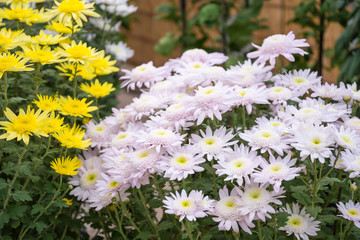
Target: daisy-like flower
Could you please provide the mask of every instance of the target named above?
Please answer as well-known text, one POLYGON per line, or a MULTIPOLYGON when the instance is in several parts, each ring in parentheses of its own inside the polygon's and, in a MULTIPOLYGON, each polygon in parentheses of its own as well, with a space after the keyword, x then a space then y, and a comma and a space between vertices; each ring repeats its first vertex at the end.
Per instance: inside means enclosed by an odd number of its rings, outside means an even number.
POLYGON ((82 164, 81 160, 76 157, 73 158, 69 157, 66 158, 62 157, 63 158, 58 158, 51 162, 51 169, 52 167, 55 171, 56 172, 62 175, 75 175, 79 172, 75 170, 82 166, 82 164))
POLYGON ((60 142, 62 146, 69 148, 76 148, 85 150, 86 149, 91 145, 91 140, 89 139, 83 140, 85 135, 85 131, 81 129, 81 127, 75 125, 71 128, 68 126, 65 127, 58 132, 53 134, 54 138, 55 138, 60 142))
POLYGON ((196 172, 200 172, 204 170, 204 168, 199 166, 198 165, 206 161, 201 155, 198 155, 196 150, 191 146, 188 145, 183 147, 177 147, 175 150, 168 150, 169 156, 164 156, 160 164, 162 169, 165 171, 164 177, 168 177, 171 181, 176 179, 179 181, 188 177, 189 174, 193 174, 196 172))
POLYGON ((85 63, 84 65, 80 65, 76 63, 72 63, 66 62, 65 63, 61 63, 57 65, 56 64, 56 68, 60 70, 60 71, 64 73, 60 73, 60 75, 65 76, 67 76, 69 81, 73 81, 74 77, 76 76, 80 76, 84 79, 86 80, 90 80, 94 79, 97 75, 94 72, 94 68, 89 65, 91 64, 85 63))
POLYGON ((3 28, 1 28, 0 31, 0 52, 6 52, 9 50, 16 48, 16 47, 21 45, 25 42, 26 42, 28 37, 21 31, 13 31, 9 29, 3 28))
POLYGON ((219 190, 219 194, 220 200, 215 202, 213 209, 210 214, 216 216, 212 218, 215 222, 219 222, 218 226, 219 230, 224 230, 228 231, 232 228, 235 232, 239 232, 239 225, 247 233, 251 234, 249 227, 253 227, 256 226, 252 223, 247 224, 243 219, 240 213, 240 205, 238 204, 239 196, 235 188, 231 191, 230 196, 228 190, 226 186, 219 190))
POLYGON ((321 83, 321 77, 318 77, 317 72, 310 72, 310 69, 307 69, 303 70, 298 70, 300 71, 294 70, 284 75, 277 75, 273 77, 273 81, 292 90, 296 91, 301 95, 307 93, 309 89, 310 89, 314 86, 320 85, 321 83))
POLYGON ((108 145, 110 141, 111 129, 107 124, 102 121, 101 122, 97 124, 92 121, 91 121, 85 126, 86 130, 85 139, 91 139, 92 142, 91 147, 96 147, 100 148, 108 145))
POLYGON ((351 172, 350 173, 349 177, 352 178, 358 177, 360 174, 360 154, 355 154, 346 149, 343 153, 342 151, 341 157, 342 163, 341 161, 341 166, 344 167, 344 171, 349 172, 351 172))
POLYGON ((348 119, 344 121, 344 126, 356 131, 358 135, 359 133, 360 135, 360 119, 358 117, 354 116, 354 117, 348 119))
POLYGON ((70 44, 64 43, 61 45, 62 49, 59 49, 61 54, 67 61, 77 63, 85 64, 85 62, 91 61, 95 59, 95 58, 99 56, 100 52, 98 52, 96 48, 88 47, 86 42, 83 43, 81 40, 78 44, 73 40, 70 44))
POLYGON ((248 114, 251 114, 252 110, 252 105, 255 104, 269 104, 268 99, 267 101, 268 95, 268 90, 265 86, 259 87, 255 85, 247 88, 242 88, 237 86, 235 87, 232 93, 232 98, 235 106, 245 106, 248 114))
POLYGON ((286 207, 280 209, 280 212, 285 212, 289 214, 288 219, 285 226, 284 227, 280 227, 279 230, 286 231, 286 232, 288 236, 292 234, 294 234, 297 240, 303 239, 304 240, 309 240, 309 236, 316 236, 317 234, 316 232, 320 230, 319 226, 320 222, 321 221, 314 221, 315 219, 305 212, 305 207, 300 210, 300 208, 299 204, 295 203, 292 204, 292 210, 289 205, 290 204, 286 204, 286 207))
POLYGON ((270 213, 275 213, 275 209, 269 204, 274 203, 281 206, 282 202, 277 198, 285 197, 281 195, 285 192, 282 187, 278 192, 272 191, 268 191, 267 188, 270 184, 266 184, 260 187, 258 183, 253 183, 249 184, 246 184, 243 190, 236 188, 238 193, 240 196, 237 201, 241 215, 245 216, 245 221, 249 224, 254 220, 261 219, 264 223, 266 218, 271 218, 270 213))
POLYGON ((335 140, 338 145, 344 148, 348 149, 353 152, 359 152, 358 146, 360 145, 360 138, 359 134, 356 133, 356 131, 352 130, 349 128, 344 128, 344 126, 341 126, 340 129, 336 129, 335 127, 335 132, 336 138, 335 140))
POLYGON ((33 71, 34 69, 28 66, 30 66, 31 65, 26 65, 29 60, 29 58, 22 58, 18 56, 15 54, 5 53, 1 53, 0 56, 0 78, 2 78, 2 77, 5 72, 9 72, 28 71, 33 71))
POLYGON ((66 98, 62 96, 61 95, 59 99, 60 105, 60 113, 64 115, 68 115, 78 117, 91 117, 93 116, 89 113, 98 109, 97 108, 96 106, 90 106, 90 105, 93 101, 86 103, 86 98, 81 99, 74 98, 74 99, 69 96, 66 98))
POLYGON ((326 127, 317 125, 312 125, 306 124, 308 125, 301 125, 293 132, 293 136, 291 145, 296 148, 300 153, 300 157, 304 160, 308 155, 313 163, 317 158, 321 163, 325 163, 325 158, 329 158, 332 154, 331 149, 332 151, 332 146, 334 142, 334 137, 331 130, 329 126, 326 127))
POLYGON ((98 56, 91 61, 90 64, 95 70, 95 72, 98 76, 111 74, 112 73, 120 71, 118 70, 120 69, 114 66, 116 64, 116 60, 110 60, 111 55, 105 56, 105 51, 100 51, 98 56))
POLYGON ((40 30, 39 34, 32 37, 32 41, 36 44, 43 45, 53 45, 57 44, 66 39, 66 37, 62 37, 61 35, 55 35, 55 36, 47 34, 42 30, 40 30))
POLYGON ((306 39, 295 39, 295 36, 291 30, 287 35, 279 34, 273 35, 266 38, 261 46, 260 46, 254 44, 252 45, 259 50, 247 54, 247 58, 257 58, 256 63, 263 63, 269 60, 271 65, 274 66, 275 64, 276 58, 280 55, 284 56, 287 59, 292 62, 296 60, 295 59, 292 54, 299 54, 303 56, 308 53, 298 47, 306 47, 310 46, 306 41, 306 39))
POLYGON ((127 89, 135 90, 135 87, 141 88, 143 85, 148 88, 157 82, 162 81, 165 77, 167 73, 164 68, 157 68, 154 66, 152 61, 148 62, 148 63, 138 66, 131 70, 123 69, 122 70, 125 74, 124 76, 120 77, 120 80, 126 80, 121 84, 121 88, 127 86, 127 89))
POLYGON ((124 192, 131 186, 129 184, 125 184, 120 182, 114 181, 115 180, 104 173, 101 173, 101 179, 99 179, 96 183, 97 192, 101 195, 105 196, 106 195, 110 195, 113 197, 117 197, 115 196, 119 194, 117 193, 122 193, 121 199, 122 201, 126 201, 127 200, 126 196, 130 195, 129 193, 125 194, 124 192))
POLYGON ((234 136, 230 130, 227 134, 226 132, 226 128, 222 126, 218 129, 216 129, 213 134, 211 128, 207 126, 205 134, 201 129, 200 132, 201 136, 194 134, 191 135, 192 139, 191 141, 199 148, 199 153, 206 155, 208 161, 212 160, 213 158, 218 159, 223 159, 226 153, 233 151, 229 147, 235 144, 238 141, 230 141, 234 136))
POLYGON ((90 85, 86 83, 82 83, 80 86, 80 88, 81 90, 90 94, 94 97, 96 98, 100 98, 109 95, 113 90, 114 92, 115 88, 113 88, 113 84, 106 82, 105 82, 102 84, 100 83, 98 79, 96 79, 95 82, 91 82, 90 85))
POLYGON ((71 34, 73 31, 74 33, 80 31, 80 27, 75 25, 75 26, 63 24, 63 23, 52 21, 51 23, 45 26, 46 29, 55 33, 64 34, 71 34))
POLYGON ((207 215, 204 211, 202 204, 202 199, 199 198, 199 193, 194 190, 191 191, 188 197, 185 190, 183 189, 180 195, 176 190, 175 194, 171 193, 171 197, 165 196, 166 200, 162 200, 165 205, 164 207, 168 209, 164 211, 169 214, 175 214, 176 216, 180 216, 179 221, 182 221, 186 217, 190 221, 196 221, 196 218, 202 218, 207 215))
POLYGON ((337 86, 333 84, 328 84, 326 81, 325 84, 321 85, 317 85, 312 87, 313 93, 310 95, 313 97, 320 97, 324 99, 342 100, 342 98, 341 89, 337 87, 337 86))
POLYGON ((49 118, 48 118, 44 121, 46 121, 44 128, 43 126, 43 131, 47 134, 53 134, 58 132, 63 128, 64 118, 60 118, 60 115, 55 115, 55 112, 51 112, 49 118))
POLYGON ((67 25, 73 25, 71 20, 74 20, 81 28, 83 25, 82 21, 87 22, 87 18, 86 16, 96 17, 100 17, 100 15, 95 12, 94 3, 86 4, 85 1, 79 0, 65 0, 60 2, 56 1, 55 2, 56 6, 55 6, 49 11, 53 16, 57 16, 59 20, 59 22, 64 24, 67 25))
POLYGON ((31 62, 35 63, 39 63, 43 65, 48 64, 58 63, 66 60, 60 58, 61 56, 60 52, 52 50, 50 47, 46 46, 42 47, 38 45, 32 45, 30 48, 25 46, 22 46, 23 52, 24 55, 29 58, 31 62))
POLYGON ((356 227, 359 228, 360 228, 360 203, 358 202, 355 204, 352 200, 348 200, 350 201, 346 203, 345 204, 341 202, 338 203, 337 206, 339 210, 342 214, 337 216, 340 216, 350 221, 353 221, 356 227))
POLYGON ((7 4, 5 5, 10 5, 11 8, 21 8, 26 7, 28 6, 30 2, 41 3, 39 2, 44 2, 44 0, 1 0, 0 2, 7 4))
POLYGON ((296 159, 291 159, 291 153, 287 153, 289 154, 284 158, 280 157, 276 158, 270 155, 269 162, 263 161, 259 164, 263 170, 254 172, 252 175, 254 182, 265 184, 268 183, 272 184, 275 192, 279 192, 282 181, 289 181, 293 179, 300 174, 297 173, 300 172, 302 168, 298 167, 293 167, 296 163, 296 159))
POLYGON ((5 115, 9 121, 0 121, 0 128, 7 132, 1 135, 0 134, 0 139, 5 139, 9 141, 16 138, 18 141, 22 140, 27 146, 29 143, 30 136, 35 135, 39 137, 42 136, 49 136, 44 132, 44 128, 46 125, 46 120, 48 117, 48 111, 42 112, 40 109, 36 111, 28 106, 26 113, 23 109, 19 109, 19 115, 17 116, 13 113, 11 109, 7 108, 4 112, 4 116, 5 115))
POLYGON ((158 129, 151 129, 149 132, 145 131, 141 131, 137 134, 139 134, 137 142, 149 148, 149 149, 154 148, 155 148, 158 153, 161 151, 161 148, 170 149, 181 145, 184 140, 185 135, 181 135, 177 133, 167 129, 160 128, 158 129))
POLYGON ((34 100, 33 103, 35 103, 37 107, 43 111, 47 111, 52 112, 59 110, 60 106, 60 104, 57 97, 55 96, 37 95, 38 99, 39 100, 34 100))
POLYGON ((269 127, 262 126, 260 127, 254 127, 250 130, 247 130, 243 133, 239 133, 240 138, 248 142, 249 146, 251 146, 252 150, 256 150, 260 149, 260 152, 263 153, 267 151, 272 155, 271 149, 273 150, 281 156, 283 155, 283 151, 289 148, 288 144, 289 142, 281 132, 277 128, 269 127))
POLYGON ((134 98, 132 103, 124 108, 123 111, 125 113, 129 116, 127 117, 135 118, 135 120, 139 120, 140 119, 144 116, 148 116, 155 113, 155 110, 166 106, 164 100, 165 99, 160 99, 159 97, 147 94, 140 94, 142 95, 138 98, 134 98))
POLYGON ((192 111, 188 110, 185 104, 179 103, 175 103, 166 108, 164 111, 160 111, 156 113, 165 121, 161 124, 164 126, 164 125, 168 125, 173 126, 175 130, 179 132, 182 129, 184 129, 190 125, 189 120, 193 120, 193 116, 192 111))
POLYGON ((227 154, 225 159, 217 162, 219 163, 214 165, 214 168, 217 169, 216 172, 219 176, 223 175, 227 175, 225 181, 229 181, 237 180, 238 185, 241 186, 244 179, 246 183, 250 183, 250 179, 249 176, 253 173, 254 169, 258 167, 263 160, 261 157, 259 157, 255 151, 252 151, 247 147, 241 144, 239 148, 238 145, 235 145, 235 150, 232 152, 227 154))
POLYGON ((268 92, 268 98, 274 105, 281 104, 286 105, 288 100, 298 101, 299 99, 293 93, 291 90, 285 87, 277 86, 273 86, 275 87, 271 87, 268 92))
POLYGON ((105 50, 109 53, 113 55, 114 55, 115 59, 118 61, 126 62, 129 58, 133 57, 135 51, 127 47, 126 43, 120 41, 116 44, 108 44, 105 46, 105 50))

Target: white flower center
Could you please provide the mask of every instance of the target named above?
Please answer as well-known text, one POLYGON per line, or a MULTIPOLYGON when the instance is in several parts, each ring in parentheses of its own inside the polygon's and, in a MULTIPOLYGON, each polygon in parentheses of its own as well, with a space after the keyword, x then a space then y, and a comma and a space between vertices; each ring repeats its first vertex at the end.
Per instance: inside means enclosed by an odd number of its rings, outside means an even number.
POLYGON ((216 137, 207 137, 200 141, 200 145, 203 152, 213 153, 217 153, 221 148, 223 144, 223 142, 220 138, 216 137))

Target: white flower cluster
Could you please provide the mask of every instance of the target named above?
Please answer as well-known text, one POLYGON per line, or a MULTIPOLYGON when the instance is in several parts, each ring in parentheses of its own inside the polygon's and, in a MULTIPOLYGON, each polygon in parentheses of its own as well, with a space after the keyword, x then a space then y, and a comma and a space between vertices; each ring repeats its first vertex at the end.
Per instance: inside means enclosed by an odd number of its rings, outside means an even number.
MULTIPOLYGON (((360 94, 356 84, 338 87, 332 84, 321 85, 321 78, 308 69, 273 75, 271 66, 265 66, 265 62, 248 60, 227 70, 216 65, 226 62, 227 57, 220 53, 208 53, 199 49, 185 51, 181 58, 169 60, 163 67, 156 67, 150 62, 129 70, 124 70, 123 85, 131 89, 145 87, 142 94, 123 109, 113 109, 113 114, 97 124, 92 122, 87 125, 86 138, 91 138, 96 151, 84 153, 83 165, 70 183, 75 186, 71 193, 99 210, 113 201, 126 200, 128 188, 149 184, 151 178, 156 175, 173 180, 180 181, 204 170, 203 163, 211 163, 217 178, 224 178, 226 185, 215 191, 214 200, 204 195, 203 190, 192 190, 188 196, 184 189, 164 199, 166 213, 173 214, 192 221, 212 214, 214 222, 219 222, 219 229, 239 231, 239 227, 250 234, 255 220, 265 221, 277 212, 278 206, 284 206, 280 210, 289 214, 288 221, 279 229, 303 239, 316 235, 320 223, 305 213, 305 209, 294 203, 291 208, 282 201, 285 196, 284 182, 294 180, 303 169, 304 161, 333 166, 337 169, 349 173, 351 179, 360 175, 360 119, 352 115, 352 109, 358 107, 360 94), (265 113, 261 110, 267 108, 271 112, 265 113), (249 124, 251 118, 255 124, 249 124), (230 194, 227 186, 232 188, 230 194)), ((349 214, 360 216, 358 204, 347 210, 351 206, 340 204, 344 216, 349 219, 349 214)), ((359 225, 359 217, 354 222, 359 225)))

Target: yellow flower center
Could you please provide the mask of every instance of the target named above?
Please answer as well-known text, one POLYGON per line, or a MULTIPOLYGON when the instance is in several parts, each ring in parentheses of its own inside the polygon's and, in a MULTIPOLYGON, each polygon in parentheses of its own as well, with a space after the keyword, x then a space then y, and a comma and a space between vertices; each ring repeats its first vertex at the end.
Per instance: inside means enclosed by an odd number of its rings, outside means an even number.
POLYGON ((177 158, 176 161, 176 162, 181 164, 185 164, 189 161, 188 160, 185 156, 181 156, 177 158))
POLYGON ((0 35, 0 45, 10 45, 13 41, 13 39, 3 36, 0 35))
POLYGON ((347 211, 350 215, 355 216, 360 216, 360 214, 358 210, 353 208, 349 209, 347 211))
POLYGON ((0 72, 3 71, 4 71, 12 67, 17 65, 19 63, 16 60, 13 56, 5 56, 0 59, 0 72))
POLYGON ((76 45, 74 46, 69 48, 64 51, 72 56, 72 57, 77 58, 81 58, 86 57, 91 55, 91 51, 86 47, 81 45, 76 45))
POLYGON ((247 91, 245 90, 241 90, 238 92, 238 96, 239 95, 243 97, 247 94, 247 91))
POLYGON ((86 178, 87 182, 91 183, 95 181, 97 177, 98 176, 94 173, 92 173, 88 174, 88 176, 86 178))
POLYGON ((59 6, 58 5, 58 9, 60 12, 67 13, 74 13, 78 12, 82 10, 84 10, 84 5, 81 1, 77 0, 68 0, 61 2, 59 6))
POLYGON ((207 145, 213 145, 215 143, 215 139, 209 138, 211 139, 206 139, 205 142, 207 145))
POLYGON ((49 51, 39 50, 37 51, 28 51, 26 54, 35 62, 48 62, 54 59, 54 57, 52 53, 49 51))
POLYGON ((271 171, 276 172, 281 170, 282 168, 282 166, 277 164, 275 165, 273 165, 270 167, 271 171))
POLYGON ((295 226, 299 226, 303 225, 303 219, 297 216, 292 216, 292 218, 291 216, 287 222, 288 225, 295 226))
POLYGON ((191 206, 191 204, 190 200, 182 200, 181 202, 181 206, 186 208, 191 206))
POLYGON ((149 152, 144 152, 140 154, 139 158, 144 158, 148 156, 149 154, 149 152))
POLYGON ((271 137, 271 133, 267 132, 263 132, 261 135, 262 137, 267 138, 271 137))
POLYGON ((228 201, 227 203, 226 201, 226 206, 230 208, 233 208, 235 205, 234 201, 228 201))
POLYGON ((123 139, 127 137, 127 135, 128 134, 124 133, 117 136, 117 138, 118 140, 123 139))
POLYGON ((314 138, 312 141, 315 145, 319 145, 321 142, 322 141, 318 138, 314 138))
POLYGON ((13 119, 13 123, 12 125, 15 131, 19 133, 29 133, 37 128, 38 124, 36 117, 33 115, 21 115, 13 119))
POLYGON ((257 189, 255 189, 251 191, 249 195, 250 197, 250 198, 254 199, 258 199, 261 195, 261 190, 257 189))
POLYGON ((161 136, 166 135, 167 132, 164 130, 160 130, 156 132, 156 135, 160 135, 161 136))
POLYGON ((301 77, 297 77, 293 78, 293 81, 298 84, 300 84, 306 82, 307 80, 301 77))
POLYGON ((275 87, 271 90, 274 92, 278 93, 284 91, 284 88, 282 87, 275 87))
POLYGON ((351 138, 350 138, 346 136, 342 136, 342 139, 347 143, 352 143, 351 138))
POLYGON ((108 184, 109 188, 114 188, 118 186, 120 184, 118 183, 119 182, 113 181, 108 184))
POLYGON ((205 91, 204 94, 207 95, 208 95, 214 92, 213 89, 209 89, 205 91))
POLYGON ((92 65, 98 68, 107 68, 109 65, 108 61, 104 59, 98 59, 94 60, 94 64, 93 62, 92 65))

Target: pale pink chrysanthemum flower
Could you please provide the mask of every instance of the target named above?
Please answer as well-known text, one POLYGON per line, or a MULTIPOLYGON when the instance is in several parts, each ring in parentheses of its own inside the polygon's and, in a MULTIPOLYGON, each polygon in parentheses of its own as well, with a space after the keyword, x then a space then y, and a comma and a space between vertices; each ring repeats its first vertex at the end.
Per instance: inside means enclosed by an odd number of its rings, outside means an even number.
POLYGON ((184 71, 180 73, 183 77, 183 80, 185 84, 188 88, 195 88, 199 86, 206 87, 216 83, 223 80, 226 73, 225 69, 221 67, 217 66, 205 66, 197 68, 195 72, 194 69, 184 69, 184 71))
POLYGON ((155 83, 163 80, 168 74, 165 68, 157 68, 154 66, 152 61, 149 62, 136 67, 130 71, 130 70, 125 69, 121 70, 126 74, 124 76, 120 77, 120 80, 126 80, 121 84, 121 88, 127 86, 127 89, 135 90, 135 87, 141 88, 143 85, 148 88, 149 88, 155 83))
POLYGON ((305 207, 300 210, 300 208, 299 204, 295 203, 292 204, 292 210, 289 205, 290 204, 286 204, 286 207, 279 210, 281 212, 285 212, 289 214, 288 219, 285 226, 279 228, 279 230, 286 231, 286 232, 288 236, 292 234, 294 234, 297 240, 303 239, 304 240, 309 240, 309 236, 316 236, 317 234, 316 232, 320 230, 319 226, 320 222, 321 221, 313 221, 316 219, 312 217, 311 218, 310 214, 306 214, 305 207))
POLYGON ((169 106, 164 110, 157 113, 158 114, 168 123, 168 125, 173 127, 176 131, 180 132, 180 130, 185 128, 191 125, 193 125, 188 122, 194 119, 193 115, 193 111, 189 111, 185 104, 183 104, 181 102, 177 103, 174 103, 169 106))
POLYGON ((123 127, 126 127, 127 123, 131 121, 134 117, 127 113, 122 109, 112 108, 112 114, 104 119, 103 121, 110 127, 116 131, 123 127))
POLYGON ((198 203, 200 208, 207 214, 208 214, 213 210, 214 206, 215 200, 211 199, 207 196, 204 196, 203 192, 198 190, 192 190, 191 196, 195 198, 198 203))
POLYGON ((209 126, 207 126, 205 134, 201 129, 200 133, 201 136, 194 134, 191 135, 192 139, 190 140, 196 145, 194 146, 199 147, 198 153, 206 155, 208 161, 212 160, 213 158, 218 159, 223 159, 225 156, 225 154, 230 152, 233 150, 229 147, 233 145, 238 141, 230 141, 234 136, 231 131, 226 134, 226 128, 223 126, 213 132, 209 126))
POLYGON ((264 222, 266 218, 271 218, 270 213, 274 214, 275 210, 270 204, 274 203, 275 204, 280 205, 283 203, 277 198, 282 198, 285 192, 282 187, 278 192, 267 190, 268 184, 261 186, 255 182, 250 184, 245 184, 245 187, 241 188, 236 188, 239 195, 237 202, 239 206, 239 210, 241 215, 245 216, 245 220, 249 225, 253 220, 257 220, 259 219, 264 222))
POLYGON ((227 70, 226 75, 225 82, 232 86, 237 85, 243 87, 249 87, 258 84, 262 84, 266 81, 270 79, 272 75, 271 71, 272 67, 270 66, 265 66, 265 63, 252 63, 251 60, 246 60, 243 64, 239 63, 235 66, 231 66, 229 70, 227 70))
POLYGON ((360 174, 360 154, 355 154, 352 152, 348 150, 344 150, 346 151, 342 152, 341 157, 342 163, 340 164, 344 167, 344 171, 349 172, 350 172, 349 177, 352 178, 358 177, 360 174))
POLYGON ((179 181, 188 177, 188 175, 193 174, 196 172, 200 172, 204 170, 204 168, 198 165, 206 161, 202 156, 198 154, 196 148, 195 150, 193 146, 187 145, 186 146, 178 147, 172 150, 167 151, 169 155, 163 157, 160 163, 160 168, 165 171, 164 176, 172 180, 176 179, 179 181))
POLYGON ((356 131, 359 135, 360 133, 360 119, 358 117, 354 116, 344 121, 344 126, 356 131))
POLYGON ((133 152, 128 153, 126 157, 126 159, 130 164, 133 171, 132 172, 130 177, 133 178, 139 178, 147 172, 152 173, 150 174, 157 172, 159 169, 160 158, 161 156, 153 149, 149 149, 145 148, 143 149, 139 149, 133 152))
POLYGON ((236 180, 239 186, 242 186, 244 179, 246 183, 250 183, 250 176, 263 160, 262 157, 258 156, 256 152, 251 150, 247 147, 241 144, 239 148, 236 144, 233 152, 228 153, 224 159, 217 162, 214 166, 216 170, 216 174, 220 176, 222 175, 226 175, 225 181, 231 181, 236 180))
POLYGON ((193 112, 194 119, 197 119, 196 124, 199 125, 203 122, 205 118, 209 117, 210 119, 214 119, 214 115, 218 120, 222 120, 222 113, 229 111, 231 107, 234 103, 233 99, 229 95, 231 90, 229 87, 225 86, 220 83, 215 84, 217 85, 206 87, 204 88, 200 86, 196 91, 195 96, 184 99, 183 103, 188 107, 188 110, 193 112))
POLYGON ((330 126, 311 125, 307 124, 308 125, 299 125, 299 127, 293 131, 293 134, 291 146, 295 148, 300 152, 300 156, 302 160, 307 159, 305 158, 309 157, 313 163, 317 158, 321 163, 325 163, 325 158, 330 158, 332 155, 332 151, 335 140, 330 126))
POLYGON ((360 140, 360 135, 355 132, 357 131, 352 130, 349 128, 344 128, 344 126, 341 126, 340 129, 334 129, 336 138, 335 139, 337 144, 342 147, 348 149, 353 152, 359 152, 360 140))
POLYGON ((80 156, 80 158, 82 161, 82 166, 78 170, 78 175, 72 176, 69 180, 69 184, 73 185, 74 189, 71 190, 70 195, 76 196, 78 200, 83 201, 87 200, 88 198, 96 192, 96 183, 101 177, 101 173, 104 171, 102 167, 102 159, 100 158, 97 150, 93 151, 89 150, 90 151, 83 151, 84 158, 80 156))
POLYGON ((132 116, 134 116, 135 120, 139 120, 140 119, 144 116, 148 116, 155 113, 155 110, 166 106, 164 100, 152 95, 147 94, 143 94, 138 98, 134 98, 132 103, 126 106, 123 110, 123 112, 132 116))
POLYGON ((342 98, 341 89, 337 87, 337 86, 333 84, 328 84, 326 81, 325 84, 321 85, 314 86, 311 88, 313 92, 311 95, 311 97, 320 97, 324 99, 341 100, 342 100, 342 98))
POLYGON ((129 128, 123 131, 119 131, 116 135, 112 135, 112 139, 110 145, 110 147, 120 149, 133 147, 137 145, 135 141, 136 141, 138 131, 134 131, 136 130, 129 128))
POLYGON ((287 105, 287 101, 290 100, 295 101, 299 101, 299 100, 296 94, 288 88, 280 86, 275 86, 268 89, 268 100, 272 101, 272 104, 276 105, 279 104, 287 105))
POLYGON ((89 203, 89 207, 94 208, 95 208, 96 211, 100 211, 103 208, 109 205, 119 201, 119 193, 122 201, 126 201, 128 199, 127 197, 131 194, 124 191, 119 191, 118 193, 113 196, 111 194, 105 195, 102 194, 98 192, 96 192, 90 196, 88 200, 86 201, 89 203))
POLYGON ((287 59, 292 62, 296 60, 295 59, 292 54, 299 54, 303 56, 308 53, 298 47, 306 47, 310 46, 306 41, 306 39, 295 39, 295 36, 291 30, 287 35, 279 34, 273 35, 266 38, 261 46, 253 44, 252 45, 259 50, 246 54, 248 58, 257 58, 255 62, 258 63, 263 63, 270 60, 270 65, 274 66, 275 64, 276 58, 280 55, 284 56, 287 59))
MULTIPOLYGON (((112 177, 104 173, 101 173, 101 179, 99 179, 95 185, 96 185, 96 190, 99 194, 104 195, 110 195, 114 197, 119 193, 117 192, 125 192, 130 186, 129 184, 115 181, 112 177)), ((122 201, 125 201, 125 199, 122 199, 122 201)))
POLYGON ((255 121, 257 124, 259 129, 261 129, 272 128, 281 133, 288 133, 289 131, 289 123, 283 121, 278 117, 277 116, 273 118, 260 117, 255 120, 255 121))
POLYGON ((284 157, 279 157, 275 158, 274 156, 269 156, 269 162, 263 160, 260 164, 261 170, 256 171, 252 175, 254 182, 264 184, 268 183, 273 185, 274 191, 276 192, 280 191, 280 186, 281 188, 282 181, 289 181, 293 179, 300 174, 297 173, 300 172, 302 168, 298 167, 293 167, 296 163, 296 159, 291 159, 291 153, 288 153, 288 155, 284 157))
MULTIPOLYGON (((352 85, 349 84, 345 85, 344 82, 340 82, 339 87, 341 95, 342 101, 346 102, 351 104, 351 100, 356 100, 354 99, 355 95, 356 90, 357 92, 356 83, 355 83, 352 85), (355 90, 353 89, 353 85, 355 88, 355 90)), ((360 95, 359 93, 359 97, 358 102, 360 99, 360 95)))
POLYGON ((317 72, 309 72, 312 70, 308 69, 304 69, 306 70, 294 70, 283 75, 280 74, 273 77, 272 80, 277 84, 287 87, 292 90, 298 92, 299 97, 300 96, 308 92, 308 90, 312 88, 313 86, 317 86, 321 84, 321 76, 317 76, 317 72))
POLYGON ((233 106, 245 106, 248 114, 251 114, 252 110, 252 105, 255 104, 269 104, 268 99, 267 101, 268 95, 268 90, 265 86, 259 87, 255 85, 247 88, 243 88, 236 86, 231 94, 231 98, 232 98, 234 102, 233 106))
POLYGON ((125 149, 110 148, 106 148, 101 151, 101 157, 103 161, 102 166, 106 171, 109 175, 109 171, 119 166, 123 166, 125 162, 125 159, 126 153, 125 149))
POLYGON ((350 221, 353 221, 356 227, 359 228, 360 228, 360 204, 359 202, 355 203, 351 200, 348 201, 350 202, 345 203, 339 202, 337 205, 338 209, 342 214, 337 216, 340 216, 350 221))
POLYGON ((147 129, 150 131, 139 131, 138 134, 136 142, 150 149, 155 148, 158 153, 163 149, 170 149, 181 145, 184 140, 185 134, 183 135, 179 135, 181 134, 175 132, 168 129, 160 128, 156 128, 158 129, 147 129))
POLYGON ((261 153, 269 152, 272 156, 271 150, 273 150, 281 156, 283 155, 283 151, 289 149, 288 145, 289 141, 285 137, 285 135, 278 130, 272 127, 267 127, 263 126, 260 128, 254 126, 251 130, 247 130, 243 133, 239 133, 240 138, 248 142, 248 145, 252 147, 252 150, 256 150, 260 149, 261 153))
MULTIPOLYGON (((352 85, 348 84, 347 83, 347 88, 352 94, 351 96, 352 100, 356 101, 360 101, 360 90, 357 89, 357 84, 355 81, 352 85)), ((346 93, 348 92, 344 91, 342 92, 346 93)), ((340 85, 341 87, 341 83, 342 83, 341 81, 340 85)))
POLYGON ((215 222, 219 222, 218 229, 220 230, 224 230, 228 231, 232 228, 234 232, 239 232, 239 226, 247 233, 251 234, 250 228, 256 226, 250 222, 249 224, 245 222, 239 211, 239 207, 240 207, 238 203, 239 197, 235 188, 231 191, 230 196, 228 190, 225 185, 222 189, 219 190, 219 194, 220 200, 214 203, 214 208, 211 213, 211 215, 216 216, 212 218, 215 222))
POLYGON ((91 147, 97 147, 100 149, 105 146, 109 145, 110 140, 111 142, 110 136, 112 129, 103 121, 97 124, 93 121, 90 121, 89 123, 84 126, 86 130, 84 139, 91 139, 92 145, 91 143, 91 147))
POLYGON ((190 221, 196 221, 196 218, 202 218, 207 216, 202 205, 202 199, 200 199, 201 195, 198 194, 198 191, 192 190, 188 196, 185 190, 183 189, 180 195, 176 190, 175 194, 171 193, 171 197, 165 196, 166 200, 163 200, 164 206, 166 208, 165 213, 171 214, 175 214, 176 216, 180 216, 179 221, 182 221, 186 217, 190 221))

